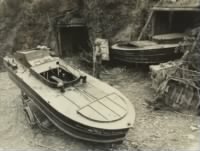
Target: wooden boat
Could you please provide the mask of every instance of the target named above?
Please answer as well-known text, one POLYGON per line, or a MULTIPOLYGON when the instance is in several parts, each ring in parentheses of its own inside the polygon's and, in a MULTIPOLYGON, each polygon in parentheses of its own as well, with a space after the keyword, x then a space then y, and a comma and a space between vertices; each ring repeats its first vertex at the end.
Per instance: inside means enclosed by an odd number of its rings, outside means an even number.
POLYGON ((179 42, 184 40, 184 37, 186 37, 186 34, 180 33, 170 33, 166 34, 154 35, 152 38, 152 40, 160 44, 178 44, 179 42))
POLYGON ((139 63, 150 64, 161 63, 180 58, 182 56, 182 52, 178 51, 177 53, 176 48, 180 45, 178 44, 159 44, 155 42, 149 41, 129 41, 131 42, 124 43, 120 43, 114 44, 111 48, 111 57, 113 60, 117 60, 130 63, 139 63))
POLYGON ((79 139, 93 142, 106 143, 118 142, 123 141, 129 129, 133 126, 135 118, 135 112, 132 103, 123 95, 119 91, 95 78, 89 75, 66 64, 65 62, 58 58, 49 56, 48 52, 43 50, 32 50, 28 51, 17 51, 14 57, 10 57, 6 56, 4 59, 4 64, 8 72, 10 77, 17 85, 27 97, 31 99, 36 107, 59 129, 67 134, 79 139))

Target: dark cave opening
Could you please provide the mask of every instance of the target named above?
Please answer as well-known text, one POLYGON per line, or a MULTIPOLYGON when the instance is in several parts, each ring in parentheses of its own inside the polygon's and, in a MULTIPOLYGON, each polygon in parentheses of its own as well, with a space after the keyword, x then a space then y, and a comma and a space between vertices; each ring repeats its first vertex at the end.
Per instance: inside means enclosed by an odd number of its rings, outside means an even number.
POLYGON ((170 33, 183 33, 186 31, 196 27, 200 25, 200 20, 198 19, 200 14, 200 12, 198 11, 156 11, 155 14, 153 22, 153 35, 163 34, 170 33))
POLYGON ((58 43, 60 51, 59 52, 59 56, 62 57, 71 57, 77 55, 78 55, 83 52, 88 52, 92 51, 91 46, 89 39, 89 37, 88 30, 86 26, 71 26, 69 27, 61 27, 59 28, 58 43))

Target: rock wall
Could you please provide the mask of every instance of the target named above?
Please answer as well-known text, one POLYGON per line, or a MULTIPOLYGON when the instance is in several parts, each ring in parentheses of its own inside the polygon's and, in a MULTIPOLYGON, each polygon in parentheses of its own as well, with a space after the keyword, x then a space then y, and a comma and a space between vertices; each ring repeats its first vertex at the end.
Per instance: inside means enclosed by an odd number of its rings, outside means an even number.
POLYGON ((58 15, 66 10, 74 9, 78 9, 78 0, 21 0, 2 0, 0 3, 0 69, 2 65, 2 57, 6 55, 7 53, 11 53, 21 49, 26 49, 35 47, 38 45, 47 45, 53 49, 56 49, 56 44, 55 37, 52 30, 53 30, 50 25, 51 23, 51 19, 58 15))
POLYGON ((46 45, 53 49, 56 49, 56 42, 53 30, 50 25, 53 18, 61 14, 66 10, 78 10, 86 20, 89 28, 89 32, 91 37, 100 37, 109 39, 112 43, 116 41, 122 41, 126 40, 135 39, 144 24, 147 13, 148 7, 154 4, 154 0, 152 0, 148 3, 147 1, 141 0, 134 1, 132 0, 67 0, 0 0, 0 5, 0 67, 2 62, 2 57, 7 53, 11 53, 17 50, 24 49, 32 48, 38 45, 46 45))
POLYGON ((88 25, 92 31, 94 37, 100 37, 107 38, 109 39, 111 43, 118 41, 124 41, 134 39, 137 37, 142 26, 144 25, 147 14, 147 11, 149 7, 150 7, 152 3, 146 3, 145 4, 143 0, 138 1, 128 0, 124 1, 124 0, 91 0, 85 0, 84 3, 83 13, 84 15, 87 19, 88 25))

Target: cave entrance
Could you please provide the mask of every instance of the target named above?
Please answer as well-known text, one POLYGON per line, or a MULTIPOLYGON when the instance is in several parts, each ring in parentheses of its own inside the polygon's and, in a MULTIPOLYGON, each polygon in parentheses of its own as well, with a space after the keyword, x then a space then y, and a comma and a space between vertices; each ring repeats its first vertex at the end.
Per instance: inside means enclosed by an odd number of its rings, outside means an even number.
POLYGON ((156 35, 170 33, 183 33, 188 30, 199 26, 200 25, 200 21, 199 17, 200 13, 200 9, 198 8, 175 8, 168 8, 162 7, 164 8, 155 7, 153 8, 154 14, 152 28, 152 35, 156 35))
POLYGON ((81 53, 88 53, 92 51, 91 44, 89 38, 88 28, 87 27, 83 21, 79 19, 75 19, 75 18, 64 24, 57 24, 57 35, 58 53, 59 57, 63 58, 66 57, 70 57, 78 55, 81 53))

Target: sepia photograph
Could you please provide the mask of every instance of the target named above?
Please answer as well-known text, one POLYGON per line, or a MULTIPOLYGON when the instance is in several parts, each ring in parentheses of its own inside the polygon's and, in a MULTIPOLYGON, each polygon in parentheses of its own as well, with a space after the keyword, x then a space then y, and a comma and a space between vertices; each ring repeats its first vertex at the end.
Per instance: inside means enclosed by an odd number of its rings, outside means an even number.
POLYGON ((14 150, 25 151, 200 151, 200 0, 0 0, 0 151, 10 151, 14 150))

